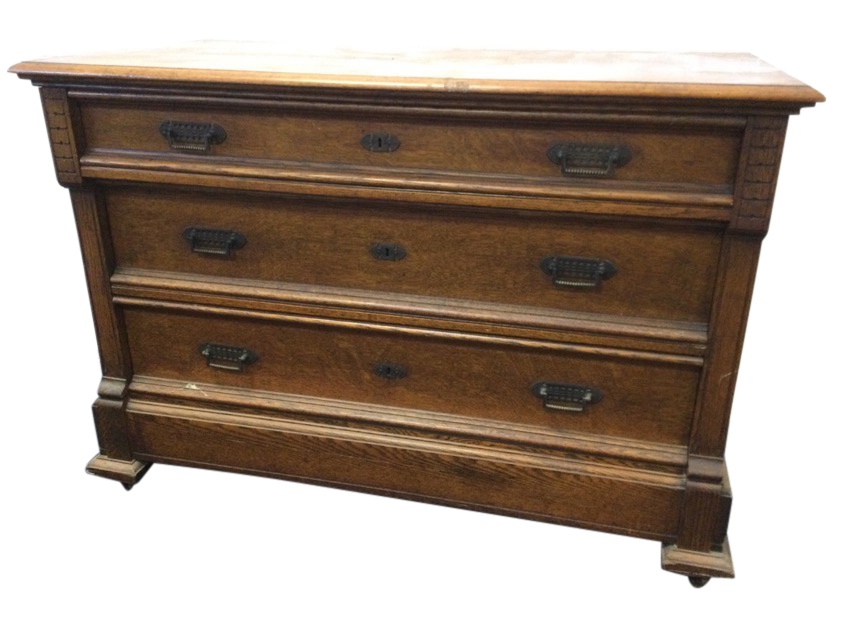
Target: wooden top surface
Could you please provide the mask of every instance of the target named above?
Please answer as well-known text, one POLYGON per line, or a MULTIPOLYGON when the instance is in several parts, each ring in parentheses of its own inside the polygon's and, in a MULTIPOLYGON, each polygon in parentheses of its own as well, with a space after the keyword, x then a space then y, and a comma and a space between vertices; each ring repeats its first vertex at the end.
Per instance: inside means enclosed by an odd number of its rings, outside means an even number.
POLYGON ((60 57, 19 63, 8 70, 35 81, 66 82, 96 78, 126 82, 188 83, 369 89, 398 89, 427 91, 713 99, 782 102, 809 104, 825 99, 820 93, 748 53, 689 53, 460 50, 387 53, 341 50, 335 51, 293 51, 278 43, 205 41, 169 48, 60 57))

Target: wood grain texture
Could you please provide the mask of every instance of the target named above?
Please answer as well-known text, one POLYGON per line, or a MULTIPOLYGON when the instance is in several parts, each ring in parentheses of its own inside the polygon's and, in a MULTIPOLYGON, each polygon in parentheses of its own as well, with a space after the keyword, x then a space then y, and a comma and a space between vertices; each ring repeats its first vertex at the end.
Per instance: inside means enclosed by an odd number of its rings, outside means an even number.
POLYGON ((294 51, 279 43, 245 43, 209 41, 156 50, 72 56, 20 63, 9 70, 26 78, 71 82, 95 79, 115 83, 175 82, 209 84, 237 84, 245 86, 336 87, 377 90, 515 94, 531 93, 652 99, 659 98, 684 98, 758 102, 811 104, 824 99, 820 93, 749 54, 572 52, 562 51, 463 50, 423 52, 294 51))
POLYGON ((709 343, 690 439, 686 487, 678 545, 680 549, 708 553, 717 550, 725 537, 731 505, 730 490, 726 487, 724 454, 730 415, 760 248, 760 239, 767 230, 786 123, 777 119, 752 119, 746 132, 736 193, 735 217, 725 237, 709 332, 709 343))
POLYGON ((82 176, 89 179, 290 194, 300 194, 327 197, 381 199, 389 201, 563 212, 579 212, 609 216, 726 222, 730 220, 734 197, 728 193, 665 190, 648 183, 642 190, 635 184, 620 188, 608 183, 579 180, 572 184, 522 177, 478 176, 473 180, 464 176, 418 171, 369 171, 303 164, 285 167, 280 163, 268 165, 237 163, 219 159, 214 163, 202 160, 178 159, 162 154, 145 155, 114 153, 90 153, 81 158, 82 176))
POLYGON ((279 45, 199 44, 153 51, 24 62, 10 70, 39 85, 58 178, 71 191, 103 370, 94 416, 101 451, 87 469, 131 487, 154 461, 253 473, 661 540, 663 568, 695 578, 733 577, 727 530, 733 500, 724 458, 729 418, 761 241, 768 228, 788 116, 824 98, 812 88, 745 54, 688 54, 458 51, 393 55, 288 51, 279 45), (554 141, 627 145, 633 157, 609 175, 568 177, 545 154, 554 141), (612 261, 618 272, 593 291, 556 289, 538 265, 545 255, 574 255, 612 261), (207 153, 190 154, 168 145, 158 128, 164 120, 217 123, 228 135, 207 153), (248 242, 227 260, 194 254, 181 235, 190 226, 241 231, 248 242), (604 397, 578 413, 545 406, 532 390, 538 381, 598 388, 604 397), (253 351, 241 371, 223 371, 235 361, 212 358, 204 342, 253 351), (393 133, 402 143, 393 153, 372 153, 359 143, 369 133, 393 133), (374 242, 402 245, 407 255, 399 261, 377 261, 368 251, 374 242))
POLYGON ((145 462, 138 460, 124 460, 114 459, 102 454, 93 457, 87 465, 86 470, 90 474, 121 482, 129 488, 139 482, 151 466, 151 462, 145 462))
POLYGON ((111 305, 110 277, 114 268, 114 259, 108 226, 104 209, 96 191, 86 188, 78 188, 70 191, 86 278, 98 342, 103 375, 112 378, 129 379, 131 370, 122 330, 120 313, 111 305))
POLYGON ((731 504, 731 497, 725 495, 724 478, 726 474, 723 458, 712 458, 689 454, 688 458, 685 489, 681 523, 677 543, 679 548, 703 552, 719 550, 726 536, 726 527, 731 504))
POLYGON ((105 195, 118 268, 182 272, 246 280, 251 279, 373 291, 371 298, 380 298, 385 291, 433 297, 437 306, 445 306, 449 298, 594 313, 707 323, 721 238, 720 229, 669 225, 644 225, 603 221, 591 216, 511 215, 488 209, 416 208, 358 201, 332 202, 302 198, 269 199, 236 194, 171 192, 161 189, 109 189, 105 195), (559 255, 609 260, 617 269, 616 275, 594 288, 558 287, 539 266, 544 257, 559 255), (189 227, 239 231, 247 240, 246 246, 225 257, 195 254, 181 234, 189 227), (376 243, 392 243, 404 247, 405 258, 391 261, 376 259, 369 250, 376 243))
POLYGON ((579 342, 532 340, 527 338, 443 330, 431 325, 422 327, 406 325, 382 324, 375 322, 364 322, 347 317, 331 317, 324 315, 300 315, 199 304, 190 304, 182 301, 174 302, 153 298, 114 297, 114 304, 123 307, 156 310, 168 313, 175 312, 199 313, 228 318, 247 319, 288 323, 335 329, 373 331, 393 335, 418 337, 526 348, 537 348, 557 352, 619 358, 641 362, 657 362, 701 368, 704 361, 701 357, 677 354, 669 352, 653 353, 645 351, 594 346, 584 341, 579 342))
POLYGON ((751 296, 760 249, 760 239, 731 233, 725 239, 709 334, 709 344, 693 424, 690 449, 693 454, 711 457, 723 457, 731 407, 733 399, 743 341, 745 334, 751 296))
POLYGON ((126 461, 131 459, 124 418, 124 405, 126 398, 126 385, 132 374, 132 366, 130 361, 121 311, 113 306, 110 284, 110 277, 114 267, 114 260, 107 221, 103 205, 96 191, 83 187, 71 189, 70 193, 79 239, 100 356, 103 377, 99 389, 99 396, 92 408, 101 454, 113 459, 126 461))
POLYGON ((101 87, 75 87, 68 90, 69 98, 85 102, 121 103, 247 109, 280 112, 308 113, 315 111, 359 117, 370 116, 420 118, 429 121, 437 119, 476 119, 482 121, 515 121, 529 123, 547 123, 563 125, 610 124, 619 126, 662 127, 670 129, 744 130, 748 116, 733 112, 709 113, 673 104, 670 111, 664 114, 651 109, 631 109, 612 101, 607 109, 593 108, 585 103, 546 94, 514 96, 497 96, 456 94, 428 95, 416 93, 386 92, 337 94, 293 88, 280 95, 260 93, 245 87, 238 93, 197 86, 166 90, 143 86, 128 89, 101 87))
POLYGON ((527 338, 618 349, 694 356, 703 356, 707 341, 707 324, 666 321, 611 315, 447 299, 438 302, 431 298, 385 292, 379 297, 374 292, 291 283, 287 284, 144 270, 118 269, 111 279, 113 295, 123 300, 152 301, 270 313, 291 317, 312 316, 383 325, 394 325, 510 337, 527 338))
POLYGON ((85 147, 85 140, 83 130, 80 125, 76 105, 69 103, 66 89, 49 87, 41 87, 40 93, 45 120, 57 178, 60 184, 67 186, 79 185, 82 181, 80 171, 79 158, 85 147))
POLYGON ((131 459, 131 454, 127 436, 124 410, 127 393, 127 383, 125 379, 119 378, 103 377, 98 389, 98 397, 92 407, 92 412, 101 455, 105 456, 112 460, 127 461, 131 459))
POLYGON ((552 456, 567 460, 567 451, 574 458, 591 464, 620 465, 672 474, 675 485, 682 486, 679 476, 686 465, 687 446, 656 443, 649 441, 553 430, 532 425, 513 424, 510 430, 505 423, 441 413, 289 394, 236 387, 185 382, 137 375, 129 386, 130 401, 160 404, 170 404, 216 410, 232 410, 236 407, 247 414, 259 414, 287 419, 309 420, 352 432, 390 433, 416 437, 427 436, 449 442, 458 442, 552 456))
POLYGON ((751 117, 744 136, 738 172, 738 185, 735 197, 735 206, 730 229, 739 231, 765 233, 768 228, 787 125, 787 118, 751 117))
POLYGON ((549 352, 532 344, 526 348, 422 336, 405 336, 388 332, 222 318, 128 307, 124 315, 136 374, 200 384, 225 385, 447 413, 506 422, 544 426, 556 431, 575 431, 625 437, 662 443, 686 444, 699 374, 696 367, 549 352), (543 381, 600 388, 605 398, 582 413, 544 409, 542 399, 532 393, 533 384, 543 381), (199 345, 206 342, 250 349, 259 359, 239 373, 211 368, 199 352, 199 345), (378 363, 393 363, 407 370, 404 379, 386 380, 371 370, 378 363))
POLYGON ((666 544, 662 545, 661 566, 665 570, 690 576, 700 576, 724 578, 734 578, 734 570, 727 538, 719 551, 701 552, 682 548, 674 544, 666 544))
POLYGON ((637 474, 632 480, 615 470, 612 474, 590 467, 527 454, 485 452, 477 447, 445 444, 405 437, 372 437, 313 427, 302 423, 222 411, 187 410, 180 407, 134 402, 128 407, 135 456, 144 460, 198 465, 244 472, 252 472, 410 498, 418 498, 454 505, 662 540, 671 540, 678 524, 675 517, 681 491, 659 473, 655 484, 648 475, 637 474))
POLYGON ((638 363, 607 358, 576 356, 526 348, 419 337, 403 337, 396 334, 285 324, 157 312, 134 308, 124 310, 135 370, 138 374, 196 383, 221 384, 456 414, 514 423, 542 425, 558 431, 569 430, 627 437, 674 444, 685 444, 699 375, 695 367, 650 362, 638 363), (583 413, 546 410, 530 388, 540 381, 588 386, 600 389, 606 398, 583 413), (239 373, 209 368, 199 352, 199 345, 206 342, 245 348, 257 353, 258 361, 239 373), (388 381, 372 373, 373 365, 388 362, 406 369, 406 378, 388 381))
POLYGON ((578 179, 561 176, 559 166, 548 160, 547 149, 554 143, 625 145, 633 154, 628 164, 615 170, 609 182, 654 183, 670 189, 693 184, 723 192, 732 187, 737 160, 739 132, 735 130, 694 130, 661 125, 653 129, 618 122, 586 123, 582 126, 525 125, 514 119, 478 121, 471 117, 443 118, 439 112, 429 121, 421 115, 378 116, 370 113, 349 118, 315 108, 308 112, 263 112, 222 108, 97 102, 80 104, 88 151, 102 152, 170 153, 175 161, 186 154, 174 153, 158 130, 162 122, 171 121, 220 124, 228 134, 224 142, 211 146, 208 157, 252 161, 276 161, 298 165, 309 163, 325 166, 367 167, 386 171, 405 170, 543 178, 556 183, 575 183, 578 179), (373 154, 359 144, 363 135, 378 132, 392 133, 400 139, 399 150, 373 154))

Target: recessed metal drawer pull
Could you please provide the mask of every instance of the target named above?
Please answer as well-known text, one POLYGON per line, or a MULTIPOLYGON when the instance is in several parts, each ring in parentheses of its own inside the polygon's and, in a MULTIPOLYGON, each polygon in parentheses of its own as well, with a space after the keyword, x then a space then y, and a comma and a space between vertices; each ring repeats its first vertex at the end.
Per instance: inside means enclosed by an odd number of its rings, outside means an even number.
POLYGON ((257 361, 257 356, 251 351, 245 348, 209 343, 204 343, 199 346, 199 352, 205 357, 208 367, 239 372, 244 370, 244 367, 257 361))
POLYGON ((160 124, 159 130, 161 134, 168 142, 171 149, 179 151, 185 151, 197 153, 209 153, 213 144, 220 144, 225 141, 227 135, 225 131, 220 125, 213 123, 199 123, 166 121, 160 124))
POLYGON ((544 408, 548 409, 575 412, 583 412, 587 406, 600 402, 604 395, 599 390, 581 385, 541 382, 533 385, 531 389, 534 395, 542 399, 544 408))
POLYGON ((542 271, 552 277, 552 281, 555 286, 586 288, 595 288, 604 280, 611 278, 616 272, 615 266, 609 261, 600 259, 570 256, 548 256, 543 258, 540 264, 542 271))
POLYGON ((624 145, 564 143, 554 143, 547 150, 547 158, 555 164, 559 165, 563 176, 582 177, 610 177, 616 168, 626 165, 631 160, 631 151, 624 145))
POLYGON ((183 231, 182 236, 189 244, 192 251, 197 253, 224 256, 230 256, 232 252, 245 246, 246 242, 245 236, 240 231, 190 227, 183 231))

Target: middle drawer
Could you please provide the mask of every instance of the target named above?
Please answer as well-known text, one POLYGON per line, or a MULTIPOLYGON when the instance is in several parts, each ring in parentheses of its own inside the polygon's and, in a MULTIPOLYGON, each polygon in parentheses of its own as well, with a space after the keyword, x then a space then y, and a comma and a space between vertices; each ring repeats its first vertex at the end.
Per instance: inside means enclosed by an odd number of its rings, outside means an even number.
POLYGON ((140 187, 112 187, 104 191, 118 267, 353 289, 474 301, 689 322, 708 322, 721 238, 719 228, 678 223, 643 223, 595 219, 581 215, 470 210, 447 207, 414 207, 369 201, 347 202, 312 199, 144 189, 140 187))
MULTIPOLYGON (((590 349, 532 341, 487 339, 471 335, 416 330, 404 331, 380 326, 328 321, 255 319, 129 306, 124 310, 134 374, 186 382, 252 389, 456 415, 505 422, 510 431, 526 424, 551 433, 572 432, 607 435, 677 445, 686 444, 701 370, 698 364, 674 357, 624 352, 601 353, 590 349)), ((440 427, 441 415, 436 415, 436 425, 440 427)))

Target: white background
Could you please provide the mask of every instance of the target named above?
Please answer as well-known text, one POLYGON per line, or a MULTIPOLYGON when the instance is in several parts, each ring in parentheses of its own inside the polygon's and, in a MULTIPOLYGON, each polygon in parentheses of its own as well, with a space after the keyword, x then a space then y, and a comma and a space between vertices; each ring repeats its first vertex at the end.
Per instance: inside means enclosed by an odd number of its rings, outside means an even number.
POLYGON ((86 637, 347 638, 726 637, 850 637, 850 480, 846 471, 851 449, 850 330, 851 264, 849 19, 841 19, 837 2, 505 2, 396 2, 205 3, 186 7, 158 0, 137 3, 82 0, 76 3, 18 2, 4 7, 0 63, 93 50, 152 46, 204 38, 283 40, 298 45, 385 49, 458 47, 752 52, 825 93, 829 101, 791 119, 770 234, 764 246, 732 417, 728 461, 735 496, 730 535, 737 576, 694 591, 684 578, 660 571, 658 543, 272 480, 156 465, 134 492, 82 472, 97 446, 89 410, 101 374, 68 194, 55 181, 36 89, 8 74, 1 78, 4 194, 0 240, 2 267, 2 433, 0 560, 0 635, 7 638, 86 637))

